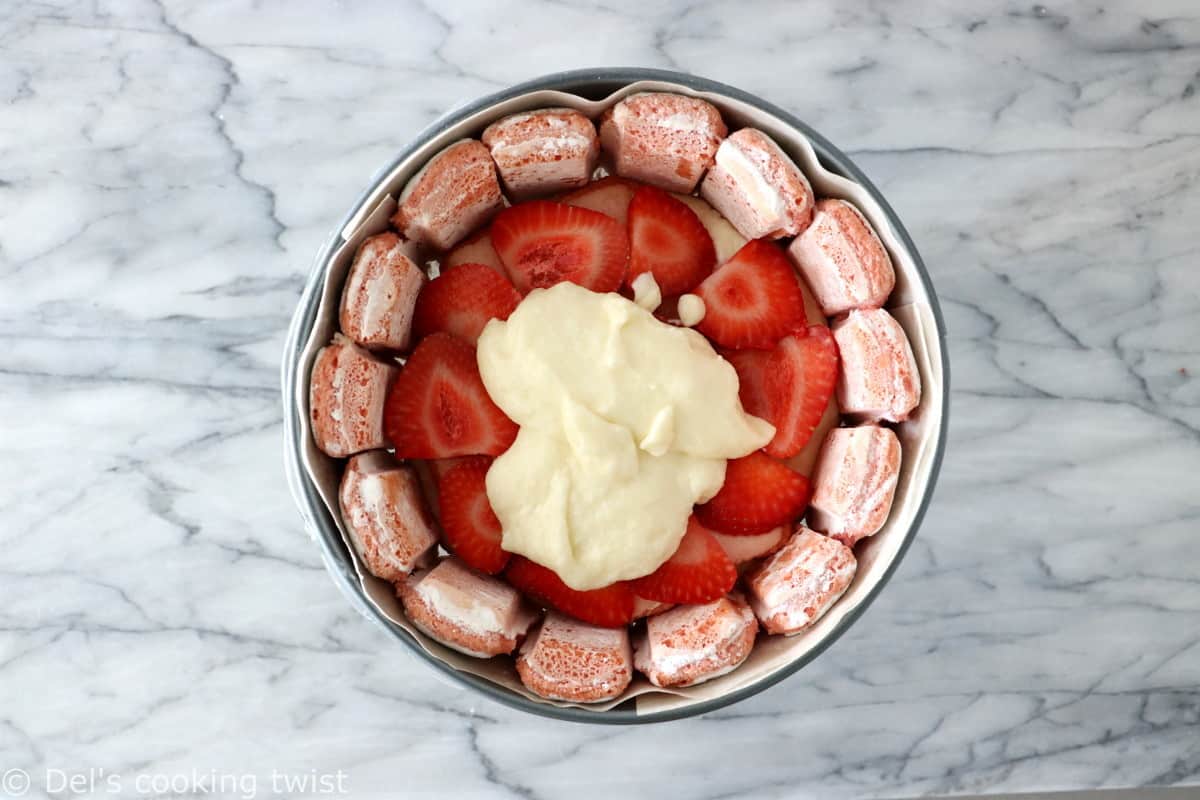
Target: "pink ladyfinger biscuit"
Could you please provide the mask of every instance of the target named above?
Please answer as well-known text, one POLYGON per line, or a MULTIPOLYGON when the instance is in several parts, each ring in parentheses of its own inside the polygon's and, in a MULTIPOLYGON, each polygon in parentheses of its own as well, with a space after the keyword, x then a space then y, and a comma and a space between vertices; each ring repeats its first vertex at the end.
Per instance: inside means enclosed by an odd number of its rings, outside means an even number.
POLYGON ((701 187, 701 196, 729 220, 742 236, 751 239, 792 236, 804 230, 813 219, 814 195, 808 180, 796 165, 771 138, 757 129, 743 128, 730 135, 717 150, 714 166, 709 170, 701 187))
POLYGON ((349 272, 340 307, 340 325, 344 334, 364 347, 403 351, 410 345, 412 318, 417 296, 426 280, 425 274, 403 251, 401 240, 395 233, 387 232, 368 238, 360 245, 349 272))
POLYGON ((655 685, 661 687, 683 687, 695 685, 730 672, 742 663, 752 650, 758 628, 754 614, 744 599, 735 594, 707 604, 680 606, 648 619, 644 630, 639 634, 635 649, 634 664, 655 685))
POLYGON ((339 332, 330 344, 319 351, 314 362, 310 386, 310 411, 313 434, 319 448, 330 456, 341 457, 386 446, 382 422, 383 407, 388 390, 399 372, 398 365, 378 360, 339 332))
POLYGON ((391 221, 407 238, 425 247, 444 251, 452 247, 503 207, 503 199, 492 158, 487 148, 477 140, 462 140, 448 147, 433 157, 425 167, 407 183, 399 199, 399 206, 391 221))
POLYGON ((605 150, 612 156, 615 171, 620 176, 652 184, 669 191, 691 193, 703 174, 712 164, 718 147, 728 131, 717 109, 703 100, 669 93, 640 93, 626 98, 604 113, 600 126, 600 140, 605 150))
POLYGON ((576 188, 587 184, 597 163, 599 154, 599 140, 594 124, 582 114, 572 109, 550 108, 511 115, 492 124, 483 132, 481 140, 488 148, 500 174, 504 187, 513 199, 524 199, 576 188))
POLYGON ((546 616, 540 628, 525 641, 516 660, 516 667, 522 683, 533 692, 544 698, 580 703, 600 702, 620 695, 632 680, 632 653, 628 630, 624 628, 606 628, 590 625, 551 611, 546 616))
POLYGON ((787 526, 781 526, 765 533, 754 535, 732 535, 711 531, 714 537, 735 565, 741 565, 770 554, 782 546, 788 537, 790 532, 787 526))
POLYGON ((906 420, 919 403, 921 390, 920 377, 911 347, 903 329, 894 317, 884 309, 856 310, 831 326, 842 364, 837 386, 837 398, 842 413, 860 421, 887 420, 897 422, 906 420))
POLYGON ((525 603, 518 592, 502 580, 476 572, 450 556, 427 572, 415 573, 396 588, 409 620, 425 634, 448 647, 468 655, 484 658, 511 653, 518 646, 537 617, 537 613, 525 603))
POLYGON ((828 198, 818 201, 812 223, 789 245, 788 252, 797 269, 806 280, 826 316, 834 316, 850 310, 881 307, 893 290, 895 283, 894 269, 889 255, 872 227, 857 208, 844 200, 828 198))
POLYGON ((873 425, 851 428, 837 428, 830 431, 824 442, 814 471, 812 496, 806 518, 809 526, 852 547, 858 540, 876 534, 889 516, 898 480, 901 457, 901 445, 893 430, 873 425))
POLYGON ((815 623, 837 601, 850 585, 858 565, 852 551, 842 543, 800 526, 789 542, 745 577, 752 609, 766 631, 773 634, 793 634, 815 623))
POLYGON ((415 567, 428 563, 437 544, 437 536, 432 518, 424 500, 418 476, 411 466, 399 464, 385 450, 375 450, 353 456, 348 463, 339 490, 340 509, 355 548, 371 574, 389 581, 403 580, 415 567))

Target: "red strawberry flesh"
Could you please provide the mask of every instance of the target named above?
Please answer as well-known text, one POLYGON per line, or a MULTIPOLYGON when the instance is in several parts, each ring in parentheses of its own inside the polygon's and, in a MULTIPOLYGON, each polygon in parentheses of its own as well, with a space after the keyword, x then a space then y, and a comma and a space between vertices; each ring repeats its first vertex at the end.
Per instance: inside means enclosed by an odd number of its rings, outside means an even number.
POLYGON ((739 394, 744 410, 770 422, 777 428, 772 441, 764 448, 769 455, 781 459, 791 458, 805 448, 823 415, 834 390, 838 374, 838 357, 836 345, 828 328, 820 324, 784 336, 771 351, 756 350, 724 351, 723 355, 734 366, 739 378, 739 394))
POLYGON ((738 349, 746 348, 771 349, 781 337, 804 326, 806 321, 802 293, 793 268, 778 246, 764 240, 753 240, 744 245, 730 260, 716 270, 696 288, 695 293, 705 301, 706 314, 696 328, 712 341, 723 347, 738 349))
POLYGON ((634 616, 634 595, 627 582, 620 582, 598 589, 586 591, 575 590, 566 585, 553 571, 521 556, 513 556, 504 574, 511 584, 532 600, 544 606, 552 608, 586 622, 605 627, 621 627, 631 622, 634 616))
POLYGON ((610 217, 595 211, 548 201, 531 201, 505 209, 497 215, 491 229, 493 244, 517 289, 524 294, 535 288, 547 288, 563 281, 570 281, 596 292, 617 291, 626 276, 629 249, 626 231, 610 217))
POLYGON ((629 582, 635 594, 648 599, 662 602, 695 604, 711 602, 723 596, 732 589, 737 577, 736 567, 711 532, 693 516, 688 521, 687 529, 675 553, 650 575, 629 582))
POLYGON ((681 294, 692 290, 712 272, 716 258, 713 242, 707 230, 691 208, 663 191, 652 186, 641 186, 634 194, 628 210, 628 228, 630 247, 630 265, 627 283, 632 284, 633 279, 646 272, 652 273, 664 296, 681 294))
POLYGON ((419 338, 441 331, 454 334, 474 345, 483 328, 490 319, 507 319, 522 298, 509 281, 491 268, 482 264, 462 264, 426 284, 418 298, 414 315, 413 327, 414 335, 419 338))
POLYGON ((517 427, 495 404, 487 394, 479 374, 473 346, 448 333, 434 333, 420 342, 401 370, 387 397, 384 413, 385 434, 395 447, 397 457, 431 459, 468 455, 499 455, 509 447, 517 435, 517 427))
POLYGON ((706 504, 697 506, 695 515, 703 525, 715 531, 733 535, 750 535, 764 533, 779 525, 789 523, 801 515, 808 503, 810 488, 807 478, 759 450, 747 456, 727 462, 725 481, 720 491, 706 504))
POLYGON ((776 434, 764 449, 770 456, 782 459, 796 455, 807 445, 834 391, 839 369, 837 348, 829 328, 817 325, 784 337, 772 351, 769 370, 765 376, 765 386, 769 404, 769 414, 766 418, 776 427, 776 434))
POLYGON ((445 546, 469 566, 488 574, 496 574, 503 571, 511 555, 501 548, 502 528, 487 498, 485 478, 493 459, 485 457, 471 457, 461 461, 443 475, 439 481, 439 508, 445 546))

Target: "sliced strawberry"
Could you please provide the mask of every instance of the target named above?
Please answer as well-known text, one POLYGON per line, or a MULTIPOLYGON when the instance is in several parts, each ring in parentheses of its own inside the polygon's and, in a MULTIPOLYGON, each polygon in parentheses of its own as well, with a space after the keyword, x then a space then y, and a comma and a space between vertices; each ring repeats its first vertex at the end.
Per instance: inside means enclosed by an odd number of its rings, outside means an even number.
POLYGON ((782 338, 772 352, 765 383, 769 406, 768 420, 776 427, 776 434, 765 449, 769 455, 782 459, 796 455, 807 445, 833 393, 838 376, 839 362, 836 344, 829 329, 822 325, 815 325, 782 338))
POLYGON ((432 459, 427 462, 430 471, 436 482, 440 482, 443 476, 455 467, 464 462, 468 457, 450 457, 452 458, 432 459))
POLYGON ((638 596, 662 602, 695 604, 710 602, 724 596, 733 586, 737 578, 735 566, 713 535, 693 516, 688 519, 687 529, 675 553, 654 572, 646 576, 630 581, 630 587, 638 596))
POLYGON ((440 262, 441 271, 446 272, 464 264, 473 263, 483 264, 491 268, 503 277, 507 278, 507 273, 493 246, 489 229, 485 228, 454 247, 440 262))
POLYGON ((708 503, 696 507, 695 516, 705 526, 719 532, 734 535, 750 535, 764 533, 799 517, 809 502, 809 480, 759 450, 748 456, 727 462, 724 486, 708 503))
POLYGON ((630 250, 630 260, 627 284, 642 273, 651 272, 664 296, 677 295, 690 291, 712 273, 716 258, 713 242, 705 227, 692 209, 660 189, 641 185, 634 194, 628 210, 628 231, 630 250))
POLYGON ((740 387, 739 394, 744 410, 770 422, 777 428, 775 435, 764 449, 771 456, 781 459, 790 458, 803 450, 823 416, 834 390, 838 373, 838 356, 836 344, 829 329, 822 325, 815 325, 784 336, 771 351, 751 350, 722 352, 738 374, 740 387))
POLYGON ((734 368, 739 380, 739 397, 744 410, 750 414, 769 421, 771 414, 770 401, 766 385, 766 380, 774 350, 722 350, 721 354, 734 368))
POLYGON ((634 596, 627 582, 619 582, 603 588, 587 591, 580 591, 570 588, 551 570, 521 556, 513 556, 505 572, 505 576, 514 587, 536 602, 587 622, 604 627, 621 627, 632 621, 634 614, 634 596))
POLYGON ((534 288, 546 288, 563 281, 570 281, 597 292, 617 291, 625 278, 629 252, 628 239, 624 228, 610 217, 595 211, 548 201, 530 201, 503 210, 496 216, 491 229, 493 243, 515 286, 523 294, 534 288))
POLYGON ((593 182, 582 188, 563 196, 559 201, 565 204, 585 208, 602 213, 615 219, 624 230, 627 226, 628 211, 633 195, 639 185, 612 175, 593 182))
POLYGON ((490 319, 507 319, 520 301, 521 296, 507 279, 483 264, 463 264, 431 281, 422 289, 417 301, 413 319, 414 337, 421 338, 438 331, 452 333, 474 344, 483 328, 490 319))
POLYGON ((752 240, 742 247, 734 256, 700 284, 694 292, 705 301, 706 314, 696 328, 711 340, 724 347, 739 349, 746 348, 769 349, 785 335, 804 326, 806 321, 802 293, 792 267, 779 247, 765 240, 752 240))
POLYGON ((471 457, 464 460, 444 474, 439 482, 439 510, 446 547, 468 565, 487 574, 496 574, 502 571, 509 561, 510 554, 501 548, 502 528, 490 504, 486 491, 485 478, 493 460, 488 457, 471 457))
POLYGON ((509 447, 516 436, 518 428, 495 404, 487 394, 479 374, 474 348, 455 336, 445 333, 434 333, 422 340, 402 368, 387 397, 384 412, 385 434, 392 443, 399 458, 434 459, 465 455, 499 455, 509 447))

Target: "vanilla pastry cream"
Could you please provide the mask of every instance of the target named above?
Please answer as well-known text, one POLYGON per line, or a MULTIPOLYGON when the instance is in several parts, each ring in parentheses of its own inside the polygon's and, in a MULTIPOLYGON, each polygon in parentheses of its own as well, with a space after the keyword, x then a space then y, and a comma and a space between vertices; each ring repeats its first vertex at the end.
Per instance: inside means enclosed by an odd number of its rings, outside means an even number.
POLYGON ((723 485, 726 459, 742 457, 765 445, 775 433, 770 423, 747 414, 739 403, 737 374, 699 332, 662 323, 648 311, 615 293, 599 294, 566 282, 531 292, 506 321, 491 320, 478 339, 477 358, 484 385, 494 402, 521 427, 517 439, 507 452, 496 459, 486 478, 487 494, 503 529, 503 546, 555 571, 572 589, 587 590, 651 573, 675 551, 694 505, 710 499, 723 485))
POLYGON ((680 296, 677 307, 679 319, 684 326, 693 327, 702 321, 706 313, 706 307, 702 298, 697 295, 688 293, 680 296))
POLYGON ((634 303, 650 312, 654 311, 662 304, 662 296, 660 288, 652 272, 646 272, 639 275, 632 281, 631 286, 634 293, 634 303))

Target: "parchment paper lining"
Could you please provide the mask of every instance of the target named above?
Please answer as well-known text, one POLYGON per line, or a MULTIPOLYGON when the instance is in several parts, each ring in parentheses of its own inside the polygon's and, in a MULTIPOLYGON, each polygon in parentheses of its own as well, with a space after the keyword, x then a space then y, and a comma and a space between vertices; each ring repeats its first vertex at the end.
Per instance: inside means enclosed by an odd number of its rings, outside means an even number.
POLYGON ((637 714, 677 709, 726 694, 769 677, 820 644, 866 598, 898 554, 928 486, 943 422, 937 414, 942 405, 943 382, 936 323, 915 264, 881 209, 863 187, 822 167, 809 141, 800 132, 767 113, 738 100, 669 83, 647 81, 631 84, 601 101, 592 101, 557 91, 534 91, 484 110, 437 135, 382 179, 359 212, 342 231, 343 244, 330 258, 315 323, 302 351, 296 397, 304 446, 303 463, 340 530, 367 598, 390 620, 405 630, 426 651, 457 669, 477 675, 537 702, 602 712, 635 697, 637 714), (887 306, 908 334, 920 372, 923 388, 920 406, 909 421, 895 426, 904 451, 894 507, 882 531, 856 547, 859 566, 854 582, 835 606, 812 627, 792 637, 760 636, 750 657, 735 671, 699 686, 676 690, 659 690, 640 675, 623 695, 609 702, 586 705, 548 701, 523 688, 508 657, 479 660, 453 651, 422 635, 406 619, 390 584, 368 574, 346 531, 338 506, 337 495, 343 462, 326 456, 314 445, 309 424, 308 380, 315 354, 335 333, 341 290, 355 250, 364 239, 386 229, 403 185, 430 157, 455 140, 478 134, 487 124, 510 113, 549 106, 565 106, 577 109, 593 118, 622 98, 638 91, 668 91, 704 98, 721 110, 731 130, 751 124, 773 137, 807 174, 818 197, 838 197, 854 203, 871 222, 893 259, 898 282, 887 306))

